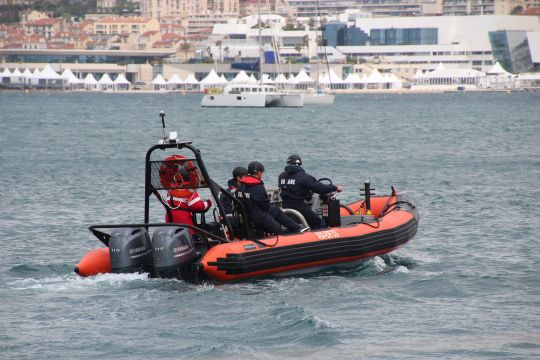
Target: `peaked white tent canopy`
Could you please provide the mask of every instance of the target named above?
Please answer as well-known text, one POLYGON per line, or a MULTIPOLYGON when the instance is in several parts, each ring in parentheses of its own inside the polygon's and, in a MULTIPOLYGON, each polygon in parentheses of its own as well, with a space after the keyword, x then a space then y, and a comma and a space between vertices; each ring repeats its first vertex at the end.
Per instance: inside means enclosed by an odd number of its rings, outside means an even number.
POLYGON ((265 84, 274 84, 274 80, 270 78, 270 76, 266 73, 262 75, 262 83, 265 84))
POLYGON ((23 75, 19 69, 18 68, 14 68, 16 69, 11 73, 11 84, 14 84, 21 85, 25 83, 25 79, 23 75))
POLYGON ((200 89, 200 85, 199 81, 195 78, 194 74, 189 73, 185 80, 185 89, 188 90, 196 90, 200 89))
POLYGON ((168 86, 168 82, 165 80, 161 74, 158 74, 152 81, 153 89, 156 90, 167 90, 168 86))
POLYGON ((252 83, 252 79, 247 75, 245 71, 241 70, 231 81, 231 83, 238 84, 247 84, 252 83))
POLYGON ((11 70, 10 72, 9 68, 4 68, 4 69, 1 74, 0 72, 0 77, 4 78, 5 77, 10 78, 11 76, 11 70))
POLYGON ((330 68, 329 73, 319 74, 319 82, 320 84, 329 86, 334 89, 339 88, 345 88, 346 84, 344 80, 336 74, 332 68, 330 68))
POLYGON ((295 78, 298 84, 307 84, 305 85, 313 84, 315 81, 308 75, 304 69, 301 69, 299 73, 295 76, 297 77, 295 78))
POLYGON ((66 68, 61 75, 62 78, 66 84, 82 84, 85 82, 82 80, 77 78, 70 69, 66 68))
POLYGON ((486 74, 489 75, 497 75, 512 76, 512 74, 507 71, 502 67, 498 61, 492 66, 492 67, 487 70, 486 74))
POLYGON ((113 82, 115 91, 116 90, 129 90, 130 86, 131 86, 131 82, 129 82, 126 78, 124 74, 119 74, 113 82))
POLYGON ((114 88, 114 84, 112 80, 108 74, 106 73, 102 75, 102 76, 98 82, 99 86, 101 89, 102 90, 110 90, 114 88))
POLYGON ((88 73, 84 79, 84 85, 87 90, 97 90, 98 88, 98 83, 94 76, 90 73, 88 73))
POLYGON ((204 89, 214 87, 221 87, 227 84, 227 81, 223 82, 222 78, 216 73, 214 69, 212 69, 205 78, 204 78, 200 81, 201 89, 204 89))
POLYGON ((62 78, 59 74, 55 72, 49 64, 47 64, 41 71, 38 77, 39 80, 62 80, 62 78))
POLYGON ((168 82, 169 86, 169 89, 173 90, 177 90, 181 88, 185 83, 179 76, 179 75, 175 73, 175 74, 172 75, 168 82))

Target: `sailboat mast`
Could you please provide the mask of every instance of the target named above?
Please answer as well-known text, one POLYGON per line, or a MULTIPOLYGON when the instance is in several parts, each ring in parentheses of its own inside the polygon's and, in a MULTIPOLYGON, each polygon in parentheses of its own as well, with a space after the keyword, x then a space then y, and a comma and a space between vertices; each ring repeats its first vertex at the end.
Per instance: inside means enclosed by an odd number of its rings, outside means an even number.
POLYGON ((258 22, 258 26, 259 46, 259 83, 262 84, 262 66, 263 62, 262 37, 261 20, 260 5, 260 0, 257 0, 257 4, 258 22))

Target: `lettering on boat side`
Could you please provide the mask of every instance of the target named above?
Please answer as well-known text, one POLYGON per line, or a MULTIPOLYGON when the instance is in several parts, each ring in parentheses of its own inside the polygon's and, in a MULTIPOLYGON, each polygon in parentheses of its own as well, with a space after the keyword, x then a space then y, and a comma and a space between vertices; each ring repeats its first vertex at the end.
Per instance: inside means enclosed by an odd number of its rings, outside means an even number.
POLYGON ((314 232, 315 235, 321 240, 331 239, 340 237, 340 235, 337 231, 333 230, 326 230, 324 231, 314 232))
POLYGON ((247 245, 243 245, 244 249, 244 250, 248 251, 251 250, 255 250, 257 248, 255 244, 245 244, 247 245))

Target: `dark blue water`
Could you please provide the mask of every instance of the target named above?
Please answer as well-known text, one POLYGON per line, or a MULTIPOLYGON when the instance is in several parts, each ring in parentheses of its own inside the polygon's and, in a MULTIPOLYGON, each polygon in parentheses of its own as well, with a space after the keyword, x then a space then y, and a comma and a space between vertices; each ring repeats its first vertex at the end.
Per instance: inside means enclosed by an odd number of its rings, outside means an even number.
MULTIPOLYGON (((33 93, 0 92, 0 347, 2 359, 287 359, 425 359, 531 359, 540 357, 540 211, 540 93, 472 93, 338 96, 333 107, 308 107, 301 109, 200 109, 200 96, 33 93), (187 284, 176 280, 149 279, 143 275, 104 275, 85 279, 77 277, 71 270, 87 250, 101 245, 86 230, 93 223, 142 222, 145 150, 162 135, 158 111, 167 112, 167 124, 201 149, 214 179, 224 184, 234 166, 257 159, 267 166, 266 184, 273 185, 289 153, 300 153, 307 171, 318 177, 327 176, 346 187, 341 201, 355 200, 364 181, 370 179, 378 193, 388 193, 391 184, 415 200, 422 216, 417 236, 402 249, 353 268, 331 270, 313 275, 271 279, 216 286, 187 284)), ((152 220, 161 221, 162 213, 153 211, 152 220)))

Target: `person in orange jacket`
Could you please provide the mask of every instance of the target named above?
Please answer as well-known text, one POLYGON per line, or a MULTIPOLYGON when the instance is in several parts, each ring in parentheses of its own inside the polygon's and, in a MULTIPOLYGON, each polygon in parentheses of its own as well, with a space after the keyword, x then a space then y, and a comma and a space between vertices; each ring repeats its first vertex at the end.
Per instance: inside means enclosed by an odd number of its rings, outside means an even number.
MULTIPOLYGON (((194 225, 193 220, 193 213, 200 213, 204 212, 212 206, 211 199, 202 200, 196 189, 188 188, 191 185, 189 172, 184 167, 180 167, 179 170, 181 177, 181 181, 182 187, 180 188, 169 190, 167 196, 167 202, 171 209, 172 219, 169 219, 167 215, 165 221, 175 223, 194 225)), ((195 232, 190 229, 191 234, 195 232)))

